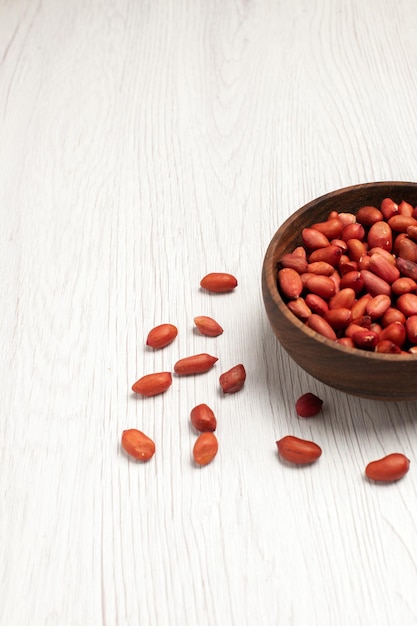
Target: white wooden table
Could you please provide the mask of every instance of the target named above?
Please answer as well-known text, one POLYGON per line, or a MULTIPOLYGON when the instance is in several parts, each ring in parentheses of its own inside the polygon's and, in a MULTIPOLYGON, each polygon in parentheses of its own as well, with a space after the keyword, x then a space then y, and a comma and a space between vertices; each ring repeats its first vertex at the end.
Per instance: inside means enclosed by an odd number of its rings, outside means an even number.
POLYGON ((1 296, 0 545, 0 626, 324 626, 417 625, 417 406, 358 399, 325 387, 298 368, 278 345, 266 320, 260 288, 261 265, 268 243, 281 222, 306 201, 342 186, 376 180, 417 180, 417 4, 412 0, 195 0, 0 0, 0 284, 1 296), (172 368, 177 358, 206 351, 220 358, 213 370, 199 377, 178 378, 164 395, 143 399, 132 394, 131 385, 143 374, 172 368), (211 466, 194 467, 190 453, 196 437, 188 419, 191 408, 202 401, 210 405, 218 417, 219 454, 211 466), (279 462, 274 441, 288 433, 317 441, 324 448, 321 460, 310 468, 292 469, 279 462), (399 450, 411 457, 411 472, 400 482, 387 486, 370 485, 362 475, 368 461, 399 450), (143 430, 156 441, 157 453, 147 465, 130 461, 120 448, 121 430, 132 427, 143 430), (209 271, 229 271, 240 279, 232 294, 213 296, 199 290, 199 280, 209 271), (219 373, 241 361, 247 369, 247 382, 241 393, 223 398, 218 385, 219 373), (162 321, 177 324, 180 334, 172 345, 156 353, 144 345, 147 332, 162 321), (308 390, 324 398, 323 413, 311 421, 296 418, 293 401, 308 390), (193 330, 193 316, 212 315, 224 326, 225 334, 215 339, 202 337, 193 330))

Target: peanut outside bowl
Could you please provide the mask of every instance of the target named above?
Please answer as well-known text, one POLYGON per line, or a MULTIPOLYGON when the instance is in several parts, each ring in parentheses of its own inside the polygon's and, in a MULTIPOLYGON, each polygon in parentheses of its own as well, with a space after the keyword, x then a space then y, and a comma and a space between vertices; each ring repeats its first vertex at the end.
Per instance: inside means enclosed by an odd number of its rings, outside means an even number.
POLYGON ((361 206, 368 205, 379 206, 384 197, 389 197, 399 204, 403 199, 417 206, 417 183, 401 182, 376 182, 347 187, 327 194, 310 202, 298 210, 283 223, 271 240, 264 259, 262 271, 262 290, 265 309, 274 333, 285 350, 298 365, 318 380, 334 388, 356 396, 387 401, 417 401, 417 355, 403 355, 383 354, 342 346, 322 336, 309 328, 289 310, 279 293, 276 280, 278 260, 301 244, 301 230, 315 223, 326 220, 331 211, 355 213, 361 206))

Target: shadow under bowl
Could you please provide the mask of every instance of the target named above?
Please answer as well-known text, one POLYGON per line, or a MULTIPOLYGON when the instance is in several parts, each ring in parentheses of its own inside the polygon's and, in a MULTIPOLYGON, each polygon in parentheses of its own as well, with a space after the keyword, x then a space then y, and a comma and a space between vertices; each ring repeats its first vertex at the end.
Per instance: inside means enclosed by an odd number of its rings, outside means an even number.
POLYGON ((417 355, 384 354, 343 346, 324 337, 308 327, 291 312, 280 295, 277 284, 277 264, 284 254, 291 252, 302 243, 301 236, 302 229, 320 221, 325 221, 331 211, 356 213, 362 206, 369 205, 379 207, 383 199, 389 197, 399 204, 403 200, 417 206, 417 183, 393 181, 361 184, 337 190, 315 199, 298 210, 285 221, 272 238, 265 255, 262 270, 262 290, 265 309, 272 328, 281 345, 297 364, 316 379, 329 386, 355 396, 386 401, 417 401, 417 355))

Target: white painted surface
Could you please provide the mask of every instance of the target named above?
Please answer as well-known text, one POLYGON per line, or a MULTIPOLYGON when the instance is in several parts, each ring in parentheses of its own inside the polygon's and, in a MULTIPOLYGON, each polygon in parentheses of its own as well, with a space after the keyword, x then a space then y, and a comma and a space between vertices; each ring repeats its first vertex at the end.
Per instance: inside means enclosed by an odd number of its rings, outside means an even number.
POLYGON ((261 265, 266 247, 281 222, 306 201, 341 186, 375 180, 416 180, 417 167, 417 4, 410 0, 280 0, 68 0, 0 0, 0 287, 1 291, 0 548, 0 626, 178 626, 417 625, 416 511, 417 461, 416 404, 387 404, 353 398, 323 386, 295 366, 275 341, 264 312, 260 288, 261 265), (205 376, 175 380, 167 394, 149 399, 134 398, 129 387, 144 373, 171 368, 178 358, 204 350, 220 357, 218 364, 205 376), (207 402, 217 412, 220 453, 212 465, 198 470, 190 460, 196 435, 189 426, 189 411, 199 402, 207 402), (311 468, 291 469, 278 462, 275 440, 289 433, 316 440, 324 450, 321 460, 311 468), (411 472, 397 484, 377 487, 363 480, 365 463, 392 451, 404 451, 411 459, 411 472), (120 433, 127 427, 141 428, 156 441, 157 455, 145 466, 129 461, 119 448, 120 433), (220 270, 236 273, 240 287, 232 294, 214 297, 200 291, 199 282, 204 273, 220 270), (218 373, 241 361, 249 374, 243 392, 223 398, 218 391, 218 373), (177 324, 180 334, 172 346, 155 353, 143 345, 149 329, 165 320, 177 324), (325 399, 323 414, 313 420, 298 420, 293 400, 307 390, 325 399), (218 339, 203 338, 193 331, 193 316, 211 314, 226 328, 218 339))

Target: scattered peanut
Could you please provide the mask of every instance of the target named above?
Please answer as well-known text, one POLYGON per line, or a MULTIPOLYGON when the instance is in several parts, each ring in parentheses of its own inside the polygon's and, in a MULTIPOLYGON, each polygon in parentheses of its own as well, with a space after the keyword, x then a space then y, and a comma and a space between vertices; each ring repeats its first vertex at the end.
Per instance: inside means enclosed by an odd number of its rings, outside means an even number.
POLYGON ((171 324, 162 324, 153 328, 149 333, 147 337, 146 344, 150 347, 158 349, 166 346, 170 344, 177 337, 178 331, 177 327, 171 324))
POLYGON ((203 277, 199 285, 204 289, 211 292, 218 293, 223 293, 231 291, 237 286, 238 282, 236 278, 232 275, 227 273, 210 273, 203 277))
POLYGON ((365 473, 368 478, 374 481, 381 482, 390 482, 398 480, 404 476, 409 471, 410 461, 403 453, 392 453, 378 460, 372 462, 367 465, 365 469, 365 473))
POLYGON ((294 464, 304 465, 305 464, 309 464, 317 460, 321 456, 322 452, 321 448, 316 443, 293 436, 288 435, 276 442, 279 454, 284 460, 294 464))
POLYGON ((146 375, 141 378, 133 384, 132 389, 135 393, 148 397, 154 396, 164 392, 172 385, 172 376, 170 372, 159 372, 146 375))
POLYGON ((242 389, 246 379, 246 372, 244 367, 242 364, 238 364, 227 371, 221 374, 219 378, 219 382, 224 394, 230 394, 235 393, 242 389))
POLYGON ((322 408, 323 402, 318 396, 310 392, 308 392, 299 397, 296 402, 295 406, 297 414, 301 417, 307 418, 312 417, 318 414, 322 408))
POLYGON ((212 409, 206 404, 202 403, 194 407, 191 411, 190 418, 192 424, 197 431, 204 432, 212 432, 216 430, 217 424, 216 418, 214 413, 212 409))
POLYGON ((211 369, 218 360, 218 358, 205 353, 199 354, 183 358, 177 361, 174 366, 175 373, 179 375, 187 375, 204 373, 211 369))
POLYGON ((195 443, 193 449, 193 456, 194 460, 198 465, 203 466, 207 465, 213 460, 216 455, 218 451, 218 441, 214 433, 210 432, 204 432, 200 434, 195 443))
POLYGON ((217 337, 223 333, 223 329, 217 321, 210 317, 206 316, 198 316, 194 318, 194 322, 197 328, 201 334, 211 337, 217 337))
POLYGON ((123 448, 126 452, 137 460, 146 461, 152 458, 155 452, 155 442, 142 432, 136 429, 129 429, 124 431, 123 430, 121 442, 123 448))

